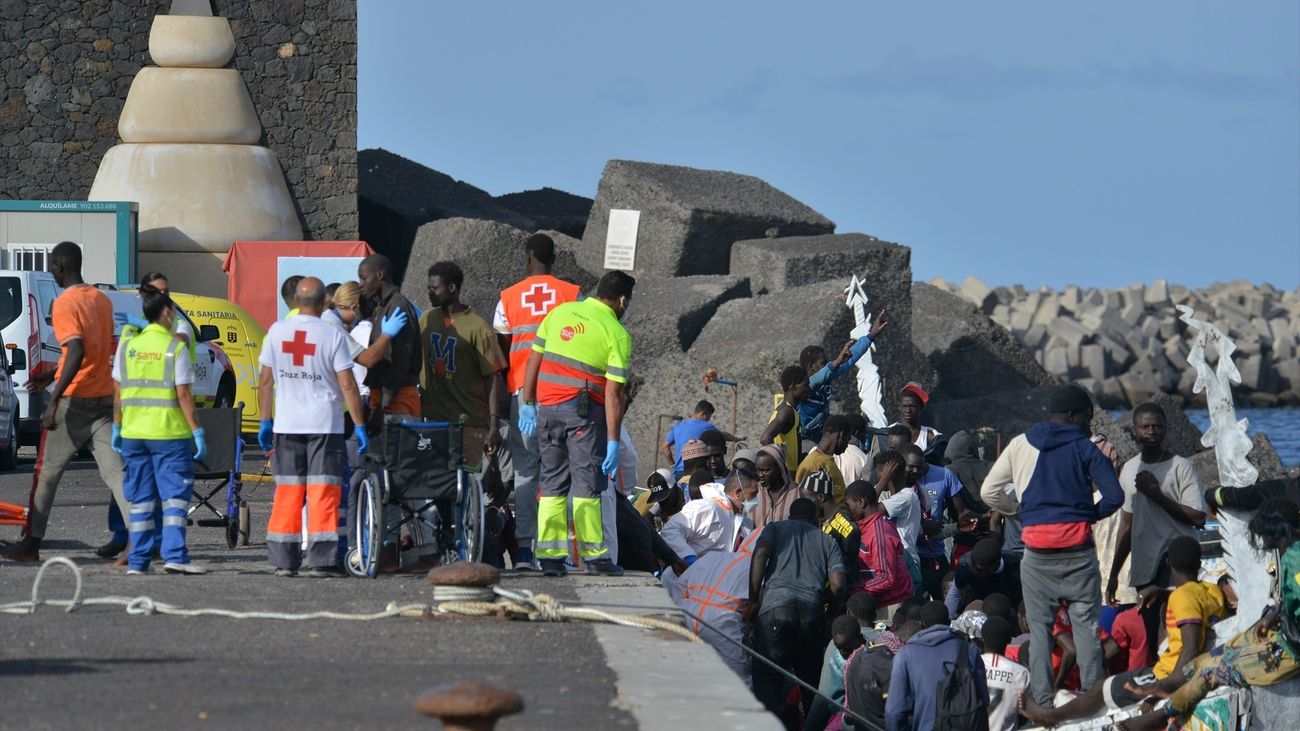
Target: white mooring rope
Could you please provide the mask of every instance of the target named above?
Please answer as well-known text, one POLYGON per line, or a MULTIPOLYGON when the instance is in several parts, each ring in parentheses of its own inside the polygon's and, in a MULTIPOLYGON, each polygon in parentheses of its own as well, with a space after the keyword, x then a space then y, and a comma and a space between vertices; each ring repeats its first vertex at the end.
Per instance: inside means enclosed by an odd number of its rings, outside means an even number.
POLYGON ((40 606, 63 607, 68 614, 86 606, 107 605, 124 607, 127 614, 135 616, 158 614, 189 617, 212 616, 236 619, 264 619, 294 621, 325 619, 352 621, 369 621, 398 616, 425 617, 437 614, 455 614, 467 616, 523 617, 531 621, 559 622, 573 620, 610 623, 637 628, 665 630, 697 644, 700 639, 678 623, 646 616, 615 614, 576 605, 566 605, 550 595, 492 587, 433 587, 433 604, 398 604, 391 601, 382 612, 352 613, 324 611, 298 613, 259 611, 238 611, 216 608, 186 608, 158 601, 146 595, 131 597, 117 596, 83 597, 83 578, 81 569, 72 560, 61 556, 47 559, 39 569, 33 582, 30 600, 0 604, 0 613, 21 615, 34 614, 40 606), (72 570, 75 584, 72 599, 41 599, 40 588, 47 571, 58 564, 72 570))

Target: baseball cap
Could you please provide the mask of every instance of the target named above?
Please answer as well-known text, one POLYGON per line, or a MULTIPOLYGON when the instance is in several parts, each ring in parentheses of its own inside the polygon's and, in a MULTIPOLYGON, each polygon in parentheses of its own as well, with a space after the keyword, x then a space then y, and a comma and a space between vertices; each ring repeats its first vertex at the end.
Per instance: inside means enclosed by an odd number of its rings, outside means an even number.
POLYGON ((655 504, 663 501, 671 495, 673 488, 671 481, 671 472, 666 469, 658 469, 649 476, 647 480, 647 484, 649 491, 649 495, 648 499, 651 504, 655 504))
POLYGON ((739 460, 747 460, 752 463, 755 463, 757 458, 757 451, 752 449, 740 449, 735 452, 731 462, 734 466, 735 462, 739 460))
POLYGON ((910 393, 917 397, 922 405, 928 405, 929 395, 918 383, 910 382, 901 389, 901 393, 910 393))

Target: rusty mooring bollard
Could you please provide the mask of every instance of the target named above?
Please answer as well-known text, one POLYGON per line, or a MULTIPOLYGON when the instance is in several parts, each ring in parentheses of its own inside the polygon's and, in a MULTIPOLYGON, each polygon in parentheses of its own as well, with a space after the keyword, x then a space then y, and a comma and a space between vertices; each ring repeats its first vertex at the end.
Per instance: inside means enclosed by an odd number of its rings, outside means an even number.
POLYGON ((427 577, 428 583, 435 586, 492 587, 500 582, 501 574, 500 570, 492 566, 480 563, 464 561, 460 561, 434 568, 429 571, 427 577))
POLYGON ((463 681, 454 685, 441 686, 428 691, 414 702, 414 708, 421 714, 439 718, 447 731, 491 731, 500 717, 521 712, 524 708, 523 698, 514 691, 492 687, 484 683, 463 681))

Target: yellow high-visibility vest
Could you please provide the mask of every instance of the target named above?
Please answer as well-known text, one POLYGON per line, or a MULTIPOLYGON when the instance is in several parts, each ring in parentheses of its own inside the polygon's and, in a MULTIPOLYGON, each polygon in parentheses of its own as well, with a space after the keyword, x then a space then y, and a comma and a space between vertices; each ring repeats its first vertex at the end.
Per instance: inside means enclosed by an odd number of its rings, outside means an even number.
POLYGON ((123 438, 151 440, 190 439, 192 432, 180 407, 176 392, 175 371, 175 357, 183 343, 160 325, 153 323, 137 334, 129 335, 124 332, 120 340, 117 356, 122 366, 122 380, 120 387, 123 438))

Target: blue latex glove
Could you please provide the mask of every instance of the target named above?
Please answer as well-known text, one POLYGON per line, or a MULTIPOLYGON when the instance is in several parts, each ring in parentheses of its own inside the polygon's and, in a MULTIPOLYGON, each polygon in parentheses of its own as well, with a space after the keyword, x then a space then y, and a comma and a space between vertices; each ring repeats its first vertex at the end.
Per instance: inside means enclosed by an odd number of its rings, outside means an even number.
POLYGON ((115 423, 112 425, 111 440, 111 448, 119 454, 122 454, 123 448, 123 441, 120 424, 115 423))
POLYGON ((260 423, 258 435, 258 444, 264 452, 269 452, 273 446, 273 419, 262 419, 260 423))
POLYGON ((602 474, 613 477, 619 466, 620 444, 619 440, 609 440, 607 444, 607 453, 602 464, 602 474))
POLYGON ((408 320, 405 312, 399 309, 390 316, 383 318, 381 322, 381 332, 391 338, 395 337, 408 324, 408 320))
POLYGON ((193 439, 195 444, 194 461, 201 462, 207 457, 207 449, 205 441, 205 430, 201 427, 193 431, 193 439))
POLYGON ((697 560, 697 556, 692 555, 682 558, 683 562, 688 568, 694 564, 697 560))
POLYGON ((363 425, 354 429, 354 434, 358 444, 358 456, 363 455, 368 452, 369 442, 369 438, 365 427, 363 425))
POLYGON ((114 312, 114 319, 119 326, 124 325, 128 325, 141 330, 148 326, 148 321, 141 316, 123 312, 114 312))
POLYGON ((518 428, 525 436, 529 437, 533 436, 536 428, 537 408, 535 404, 521 403, 518 422, 518 428))

